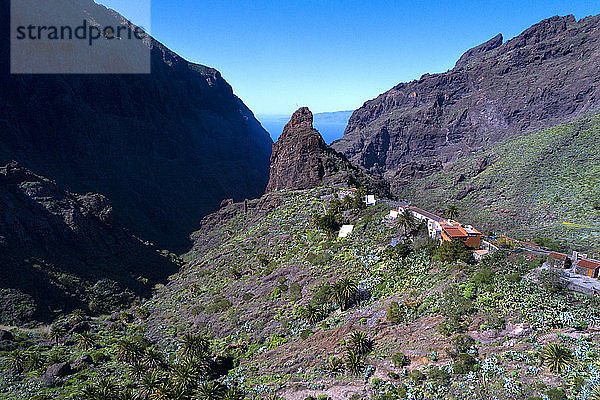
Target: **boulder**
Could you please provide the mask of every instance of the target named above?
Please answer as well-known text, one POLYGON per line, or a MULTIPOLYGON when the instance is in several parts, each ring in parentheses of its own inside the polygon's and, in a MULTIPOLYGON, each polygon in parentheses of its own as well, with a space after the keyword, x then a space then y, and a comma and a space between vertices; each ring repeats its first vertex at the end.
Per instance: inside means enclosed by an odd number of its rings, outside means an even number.
POLYGON ((54 364, 48 367, 43 377, 44 382, 49 385, 54 384, 58 378, 61 378, 71 374, 72 372, 71 366, 67 361, 66 362, 54 364))

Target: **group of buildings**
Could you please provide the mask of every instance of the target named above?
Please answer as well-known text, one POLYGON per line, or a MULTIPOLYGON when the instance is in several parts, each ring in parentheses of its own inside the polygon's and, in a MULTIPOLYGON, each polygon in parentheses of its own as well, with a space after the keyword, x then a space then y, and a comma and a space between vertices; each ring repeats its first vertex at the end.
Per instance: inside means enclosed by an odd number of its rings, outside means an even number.
POLYGON ((401 207, 397 210, 390 210, 389 218, 395 219, 403 212, 408 210, 416 220, 425 223, 430 237, 441 242, 461 241, 470 248, 473 249, 475 258, 479 259, 493 250, 494 246, 482 240, 482 233, 470 225, 465 225, 453 220, 444 218, 424 210, 411 206, 406 207, 401 207))
POLYGON ((564 253, 552 252, 547 256, 547 264, 553 267, 559 268, 568 269, 577 274, 591 278, 598 278, 600 270, 600 261, 588 258, 587 254, 585 254, 574 251, 571 257, 564 253))

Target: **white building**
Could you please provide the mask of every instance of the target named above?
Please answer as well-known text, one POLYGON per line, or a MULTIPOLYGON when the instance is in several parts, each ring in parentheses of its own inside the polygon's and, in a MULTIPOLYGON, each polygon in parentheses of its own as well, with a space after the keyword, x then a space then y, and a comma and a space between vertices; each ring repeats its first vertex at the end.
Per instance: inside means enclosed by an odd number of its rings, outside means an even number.
POLYGON ((443 218, 431 213, 413 206, 403 208, 403 210, 407 209, 410 210, 414 218, 419 221, 423 221, 427 224, 428 232, 430 237, 436 240, 441 240, 442 224, 449 222, 443 218))

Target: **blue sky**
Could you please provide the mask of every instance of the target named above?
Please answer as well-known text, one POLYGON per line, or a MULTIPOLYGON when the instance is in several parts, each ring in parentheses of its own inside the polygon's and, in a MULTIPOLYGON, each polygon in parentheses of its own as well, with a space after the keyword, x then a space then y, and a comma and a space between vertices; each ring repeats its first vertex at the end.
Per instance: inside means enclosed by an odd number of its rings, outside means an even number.
MULTIPOLYGON (((506 41, 542 19, 556 15, 574 14, 577 19, 600 13, 600 3, 596 1, 514 1, 510 0, 433 2, 411 1, 259 1, 233 1, 153 0, 151 4, 152 17, 150 30, 153 36, 173 50, 190 61, 217 68, 249 107, 257 114, 289 114, 301 106, 308 106, 315 112, 354 109, 398 83, 416 79, 425 73, 443 72, 451 68, 464 51, 502 32, 506 41)), ((146 19, 139 0, 96 0, 123 12, 134 21, 146 19)))

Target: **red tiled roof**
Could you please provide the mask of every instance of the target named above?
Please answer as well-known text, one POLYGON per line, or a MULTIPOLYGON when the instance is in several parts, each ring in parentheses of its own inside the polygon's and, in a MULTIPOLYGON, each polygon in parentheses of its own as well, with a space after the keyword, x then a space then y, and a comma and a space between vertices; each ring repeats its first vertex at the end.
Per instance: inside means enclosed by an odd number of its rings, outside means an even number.
POLYGON ((600 262, 595 261, 587 259, 582 259, 584 260, 581 260, 576 264, 577 266, 585 268, 594 270, 600 268, 600 262))
POLYGON ((559 260, 564 261, 566 260, 568 256, 566 254, 554 252, 550 252, 552 253, 549 253, 548 257, 551 257, 559 260))
POLYGON ((467 235, 460 227, 456 226, 450 226, 444 225, 446 226, 442 226, 443 231, 450 237, 461 238, 463 238, 468 237, 468 233, 467 235))

